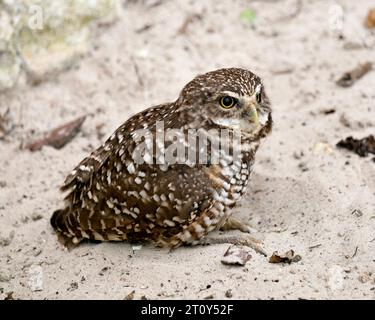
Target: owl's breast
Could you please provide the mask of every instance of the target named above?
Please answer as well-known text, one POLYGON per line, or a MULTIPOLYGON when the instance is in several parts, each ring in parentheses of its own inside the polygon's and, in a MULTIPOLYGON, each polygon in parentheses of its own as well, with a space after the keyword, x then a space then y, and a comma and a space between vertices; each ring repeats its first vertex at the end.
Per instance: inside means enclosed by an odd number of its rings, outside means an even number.
POLYGON ((250 178, 250 175, 252 171, 255 158, 255 154, 259 144, 255 143, 253 144, 245 145, 241 153, 237 157, 229 156, 225 156, 221 158, 218 164, 210 166, 206 171, 210 178, 214 189, 214 199, 223 204, 224 208, 232 208, 245 192, 250 178))

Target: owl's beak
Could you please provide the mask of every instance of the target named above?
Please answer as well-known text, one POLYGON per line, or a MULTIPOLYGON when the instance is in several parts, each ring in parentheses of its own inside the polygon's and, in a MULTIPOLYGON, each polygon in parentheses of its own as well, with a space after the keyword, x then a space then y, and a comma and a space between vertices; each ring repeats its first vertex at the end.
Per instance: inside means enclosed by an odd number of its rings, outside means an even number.
POLYGON ((256 125, 257 127, 259 124, 259 118, 257 110, 255 105, 250 105, 250 121, 256 125))

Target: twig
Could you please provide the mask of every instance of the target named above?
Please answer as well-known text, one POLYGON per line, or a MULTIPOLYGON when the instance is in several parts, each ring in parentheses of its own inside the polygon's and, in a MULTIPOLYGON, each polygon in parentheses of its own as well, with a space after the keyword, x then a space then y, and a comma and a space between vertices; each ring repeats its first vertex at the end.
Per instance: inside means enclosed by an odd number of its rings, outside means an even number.
POLYGON ((358 250, 358 246, 356 246, 354 254, 353 253, 352 258, 354 258, 357 254, 358 250))
POLYGON ((181 35, 182 34, 186 34, 188 28, 191 23, 197 20, 201 20, 202 19, 202 15, 197 13, 193 14, 192 14, 187 17, 179 29, 178 28, 177 34, 181 35))
POLYGON ((140 87, 144 88, 144 83, 141 75, 139 69, 138 65, 133 57, 130 58, 133 64, 134 69, 138 82, 138 83, 140 86, 140 87))
POLYGON ((316 244, 318 245, 310 246, 309 249, 310 250, 321 247, 321 244, 316 244))
POLYGON ((148 24, 144 25, 144 26, 140 28, 135 30, 135 32, 139 34, 144 32, 152 28, 154 26, 151 24, 148 24))
POLYGON ((336 82, 337 85, 343 87, 348 87, 352 86, 355 82, 361 78, 371 70, 373 66, 371 62, 367 62, 365 63, 360 65, 354 69, 350 71, 344 73, 336 82))
POLYGON ((14 124, 10 124, 9 114, 10 110, 8 107, 7 110, 3 113, 5 114, 0 114, 0 140, 2 140, 13 131, 16 126, 14 124))
POLYGON ((156 2, 152 3, 148 6, 149 9, 157 7, 163 4, 163 1, 161 0, 157 0, 159 1, 154 1, 156 2))

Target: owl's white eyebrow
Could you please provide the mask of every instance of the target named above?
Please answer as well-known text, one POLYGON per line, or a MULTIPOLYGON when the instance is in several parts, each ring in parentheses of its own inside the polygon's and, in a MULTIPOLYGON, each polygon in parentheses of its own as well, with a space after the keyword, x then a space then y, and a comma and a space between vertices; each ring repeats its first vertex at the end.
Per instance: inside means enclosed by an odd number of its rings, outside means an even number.
POLYGON ((261 92, 262 88, 262 84, 258 84, 255 90, 255 93, 257 93, 261 92))
POLYGON ((223 91, 223 94, 225 94, 232 97, 239 99, 241 98, 241 96, 234 92, 230 91, 223 91))

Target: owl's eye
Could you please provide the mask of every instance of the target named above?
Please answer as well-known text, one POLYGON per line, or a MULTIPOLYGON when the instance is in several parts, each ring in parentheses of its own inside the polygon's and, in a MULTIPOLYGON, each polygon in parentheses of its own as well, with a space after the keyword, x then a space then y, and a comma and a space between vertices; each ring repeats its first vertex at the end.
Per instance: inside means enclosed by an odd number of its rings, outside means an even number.
POLYGON ((232 108, 237 104, 237 100, 235 98, 228 96, 224 96, 226 97, 222 97, 220 101, 220 104, 223 108, 228 109, 232 108))
POLYGON ((262 93, 261 92, 257 92, 256 95, 256 100, 259 105, 262 101, 262 93))

